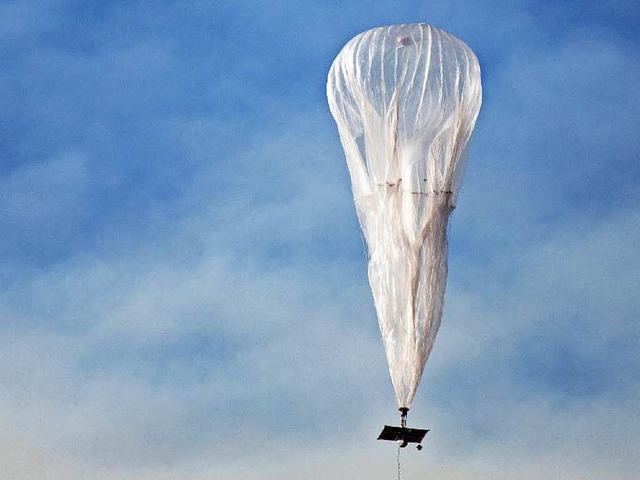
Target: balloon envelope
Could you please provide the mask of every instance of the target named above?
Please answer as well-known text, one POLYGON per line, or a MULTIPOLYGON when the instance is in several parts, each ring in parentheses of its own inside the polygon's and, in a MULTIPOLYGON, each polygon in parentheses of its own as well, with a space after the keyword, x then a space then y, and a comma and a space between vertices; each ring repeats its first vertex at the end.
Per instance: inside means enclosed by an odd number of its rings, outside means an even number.
POLYGON ((376 28, 360 34, 347 43, 333 62, 328 76, 327 93, 330 109, 336 121, 350 174, 355 205, 368 250, 368 273, 391 376, 399 407, 409 407, 416 392, 442 318, 447 275, 447 230, 449 216, 455 205, 463 170, 465 154, 481 104, 480 68, 476 56, 464 43, 452 35, 427 24, 408 24, 376 28))

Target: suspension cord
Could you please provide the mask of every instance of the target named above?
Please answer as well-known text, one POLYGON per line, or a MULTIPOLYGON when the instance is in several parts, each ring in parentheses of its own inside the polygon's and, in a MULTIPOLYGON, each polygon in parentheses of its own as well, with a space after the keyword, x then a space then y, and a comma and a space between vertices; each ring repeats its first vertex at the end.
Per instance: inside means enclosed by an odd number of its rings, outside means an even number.
MULTIPOLYGON (((405 407, 400 407, 401 421, 401 428, 406 428, 406 424, 407 414, 409 409, 405 407)), ((401 446, 398 442, 397 455, 397 480, 401 480, 401 473, 400 452, 401 446)), ((404 443, 404 437, 402 440, 402 446, 406 446, 406 443, 404 443)))

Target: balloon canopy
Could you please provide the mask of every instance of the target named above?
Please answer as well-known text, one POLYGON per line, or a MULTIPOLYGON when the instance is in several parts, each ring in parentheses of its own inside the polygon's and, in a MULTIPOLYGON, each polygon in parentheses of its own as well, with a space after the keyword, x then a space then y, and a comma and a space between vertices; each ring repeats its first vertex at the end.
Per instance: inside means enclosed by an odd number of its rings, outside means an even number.
POLYGON ((336 121, 347 161, 357 213, 368 250, 368 274, 398 406, 407 409, 414 398, 442 318, 447 277, 447 231, 449 215, 455 206, 463 171, 465 154, 481 104, 480 68, 476 56, 464 43, 452 35, 427 24, 409 24, 375 28, 357 36, 347 43, 333 62, 328 76, 327 93, 330 110, 336 121))

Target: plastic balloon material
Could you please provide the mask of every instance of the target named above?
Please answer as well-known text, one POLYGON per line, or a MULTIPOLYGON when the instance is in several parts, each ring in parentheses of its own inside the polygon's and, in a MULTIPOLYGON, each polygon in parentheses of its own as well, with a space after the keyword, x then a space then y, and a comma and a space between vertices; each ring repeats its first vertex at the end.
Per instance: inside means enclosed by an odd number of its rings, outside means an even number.
POLYGON ((455 207, 466 156, 466 150, 480 109, 482 96, 479 62, 470 48, 454 36, 427 24, 408 24, 375 28, 357 36, 347 43, 333 62, 328 76, 327 93, 330 110, 336 122, 348 165, 357 213, 368 251, 368 274, 398 406, 408 409, 414 397, 441 322, 447 277, 447 233, 449 216, 455 207))

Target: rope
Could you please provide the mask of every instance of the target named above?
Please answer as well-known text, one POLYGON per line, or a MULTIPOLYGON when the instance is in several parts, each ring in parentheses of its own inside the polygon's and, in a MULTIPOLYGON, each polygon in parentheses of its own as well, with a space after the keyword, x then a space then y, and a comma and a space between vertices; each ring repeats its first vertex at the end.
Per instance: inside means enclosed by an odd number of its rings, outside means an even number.
MULTIPOLYGON (((397 454, 397 480, 401 480, 401 473, 400 452, 401 447, 399 442, 398 443, 397 454)), ((401 420, 401 428, 406 428, 406 423, 408 408, 400 408, 401 420)), ((407 446, 404 442, 404 437, 402 440, 404 445, 407 446)))

